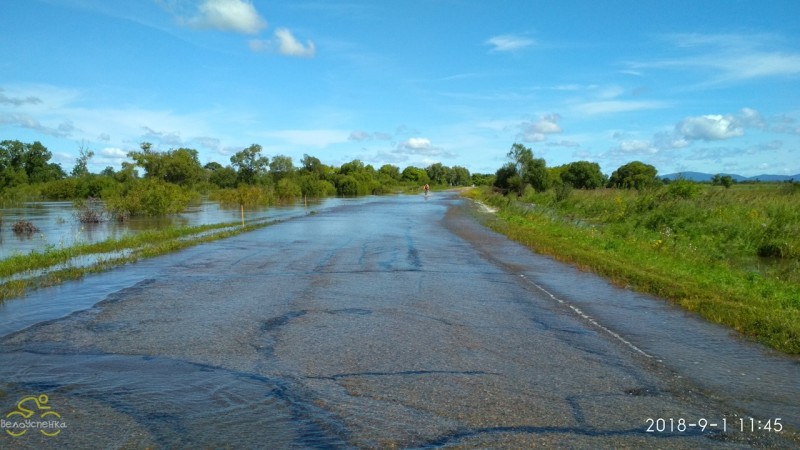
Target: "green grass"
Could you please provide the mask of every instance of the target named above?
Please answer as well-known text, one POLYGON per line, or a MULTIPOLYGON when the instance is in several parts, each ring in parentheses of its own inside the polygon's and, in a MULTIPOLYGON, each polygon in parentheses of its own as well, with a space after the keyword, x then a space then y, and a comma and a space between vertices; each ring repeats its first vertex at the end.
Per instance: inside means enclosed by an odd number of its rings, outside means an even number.
POLYGON ((485 191, 473 190, 466 195, 500 208, 496 218, 488 222, 491 227, 539 252, 605 276, 617 284, 666 298, 714 322, 727 325, 744 334, 785 353, 800 354, 800 190, 794 185, 764 184, 728 189, 711 186, 669 186, 646 192, 607 189, 592 191, 575 191, 565 199, 556 201, 554 192, 530 194, 517 201, 485 191))
POLYGON ((87 274, 100 272, 144 258, 152 257, 172 252, 199 244, 228 237, 267 226, 273 222, 257 222, 240 226, 235 222, 188 227, 173 227, 160 230, 148 231, 91 244, 82 244, 65 248, 50 247, 42 252, 33 251, 25 255, 15 255, 0 261, 0 277, 4 278, 32 271, 36 271, 67 263, 73 258, 78 256, 117 252, 129 250, 128 255, 101 259, 89 266, 79 267, 70 266, 27 277, 22 277, 0 284, 0 301, 21 296, 30 290, 59 284, 64 281, 80 279, 87 274))

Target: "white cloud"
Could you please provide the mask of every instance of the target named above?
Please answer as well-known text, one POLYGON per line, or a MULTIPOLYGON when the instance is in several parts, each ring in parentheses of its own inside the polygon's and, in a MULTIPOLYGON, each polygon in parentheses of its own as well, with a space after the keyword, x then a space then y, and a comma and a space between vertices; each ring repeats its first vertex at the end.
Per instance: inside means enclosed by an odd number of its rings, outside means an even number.
POLYGON ((654 154, 658 152, 658 150, 650 141, 644 140, 626 140, 621 142, 620 141, 619 150, 627 154, 654 154))
POLYGON ((676 124, 675 130, 677 135, 687 140, 702 140, 707 141, 728 139, 744 135, 744 131, 742 127, 738 126, 734 117, 730 115, 702 115, 704 116, 688 117, 676 124))
POLYGON ((490 45, 492 52, 511 52, 523 49, 534 45, 536 43, 531 39, 513 35, 499 35, 491 38, 486 41, 485 44, 490 45))
POLYGON ((288 29, 284 28, 280 28, 275 31, 273 39, 251 39, 248 44, 251 50, 255 52, 278 52, 283 55, 297 57, 311 57, 315 56, 316 50, 315 44, 308 39, 304 45, 298 41, 288 29))
POLYGON ((267 23, 258 13, 252 3, 246 0, 205 0, 200 4, 196 15, 187 19, 179 19, 179 23, 196 28, 209 29, 215 29, 246 34, 256 34, 267 27, 267 23))
POLYGON ((279 45, 279 52, 284 55, 300 57, 313 57, 315 54, 315 46, 313 42, 308 39, 305 44, 300 43, 287 28, 281 28, 275 31, 275 37, 277 38, 279 45))
POLYGON ((127 158, 127 152, 119 148, 115 147, 107 147, 99 151, 99 155, 105 158, 114 159, 123 159, 127 158))
POLYGON ((523 123, 521 127, 522 127, 521 139, 526 142, 540 142, 546 140, 546 135, 551 134, 561 133, 562 129, 558 123, 561 117, 557 114, 550 114, 540 118, 536 121, 532 122, 523 123))
POLYGON ((403 148, 415 150, 427 150, 432 148, 430 139, 424 138, 419 138, 413 137, 400 144, 403 148))

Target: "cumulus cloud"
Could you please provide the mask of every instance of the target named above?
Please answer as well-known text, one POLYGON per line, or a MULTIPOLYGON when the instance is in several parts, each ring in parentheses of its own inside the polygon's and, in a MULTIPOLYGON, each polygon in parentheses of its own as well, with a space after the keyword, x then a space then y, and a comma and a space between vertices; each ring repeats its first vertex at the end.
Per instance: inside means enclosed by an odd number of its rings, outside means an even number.
POLYGON ((422 138, 412 137, 401 143, 401 147, 406 149, 417 150, 428 150, 432 148, 431 141, 426 138, 422 138))
POLYGON ((267 23, 258 13, 252 3, 246 0, 205 0, 198 7, 197 14, 189 18, 179 20, 180 23, 191 27, 205 29, 215 29, 225 31, 231 31, 246 34, 256 34, 267 27, 267 23))
POLYGON ((115 147, 107 147, 99 151, 99 155, 105 158, 112 159, 118 159, 123 160, 127 158, 127 152, 119 148, 115 147))
POLYGON ((735 119, 732 115, 702 115, 704 116, 688 117, 684 119, 675 126, 675 130, 677 135, 687 140, 702 140, 706 141, 723 140, 744 135, 744 129, 738 125, 735 119))
POLYGON ((562 129, 558 123, 561 117, 557 114, 550 114, 545 116, 544 116, 533 122, 527 122, 522 124, 522 128, 521 139, 526 142, 540 142, 546 140, 546 135, 551 134, 561 133, 562 129))
POLYGON ((441 148, 433 145, 430 139, 422 137, 411 137, 399 143, 394 153, 402 155, 410 155, 423 156, 422 161, 427 161, 431 157, 437 157, 450 158, 456 156, 452 153, 448 152, 441 148))
POLYGON ((511 35, 500 35, 489 38, 484 44, 491 46, 491 52, 512 52, 526 48, 534 45, 536 42, 531 39, 519 36, 511 35))

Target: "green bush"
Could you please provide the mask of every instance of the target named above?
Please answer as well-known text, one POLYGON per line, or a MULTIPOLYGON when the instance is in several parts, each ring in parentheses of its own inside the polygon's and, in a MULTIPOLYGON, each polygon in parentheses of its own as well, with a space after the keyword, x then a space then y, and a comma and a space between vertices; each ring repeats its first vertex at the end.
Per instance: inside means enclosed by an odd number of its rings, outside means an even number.
POLYGON ((182 212, 192 199, 191 192, 174 184, 155 179, 140 179, 132 182, 121 190, 111 189, 104 191, 104 199, 108 210, 113 212, 118 218, 129 216, 158 216, 182 212))

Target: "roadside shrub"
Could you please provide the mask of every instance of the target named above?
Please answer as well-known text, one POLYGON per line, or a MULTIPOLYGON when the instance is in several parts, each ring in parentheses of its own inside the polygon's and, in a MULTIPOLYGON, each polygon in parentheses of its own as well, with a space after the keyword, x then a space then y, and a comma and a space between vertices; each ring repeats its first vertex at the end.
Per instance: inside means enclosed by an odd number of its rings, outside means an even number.
POLYGON ((555 190, 555 202, 562 202, 566 200, 571 196, 573 189, 572 184, 565 182, 560 184, 556 185, 555 190))
POLYGON ((701 185, 687 180, 680 179, 674 181, 666 186, 665 197, 675 198, 690 199, 696 197, 701 189, 701 185))

